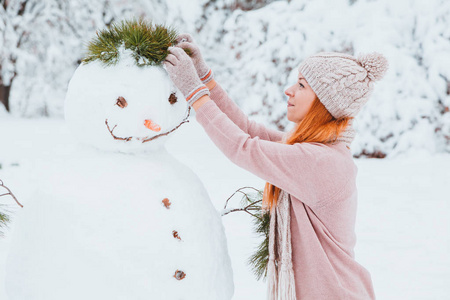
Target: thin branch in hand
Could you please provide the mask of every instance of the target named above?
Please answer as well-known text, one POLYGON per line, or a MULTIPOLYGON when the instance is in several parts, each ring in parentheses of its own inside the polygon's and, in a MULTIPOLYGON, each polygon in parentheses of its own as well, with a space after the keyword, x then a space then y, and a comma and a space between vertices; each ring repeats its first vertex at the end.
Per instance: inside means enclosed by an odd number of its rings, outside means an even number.
POLYGON ((248 195, 244 193, 240 190, 247 188, 253 189, 258 192, 260 191, 255 188, 251 187, 242 187, 237 190, 227 199, 225 204, 224 209, 226 209, 229 201, 235 194, 239 192, 244 194, 250 202, 250 199, 246 196, 248 195))
POLYGON ((16 202, 20 207, 23 207, 22 203, 21 205, 20 203, 15 196, 8 187, 6 187, 1 179, 0 180, 0 186, 4 188, 8 191, 8 193, 2 194, 1 193, 0 197, 3 196, 10 195, 16 202))
POLYGON ((223 214, 222 212, 222 216, 226 215, 232 212, 241 211, 243 211, 247 213, 256 218, 260 218, 260 217, 250 212, 250 211, 255 210, 259 211, 261 209, 259 208, 251 208, 251 206, 256 204, 257 202, 261 202, 262 200, 258 201, 257 201, 243 208, 237 208, 226 211, 223 214))
POLYGON ((260 200, 253 200, 249 198, 248 194, 243 192, 242 190, 245 189, 249 188, 254 190, 259 194, 261 194, 261 191, 255 188, 251 187, 242 187, 234 192, 226 201, 224 208, 221 215, 223 216, 228 214, 232 212, 241 211, 243 211, 252 216, 259 219, 260 218, 259 213, 261 210, 261 205, 257 204, 262 203, 262 199, 260 200), (243 194, 246 199, 245 203, 247 204, 243 207, 230 209, 226 209, 229 201, 236 193, 240 193, 243 194), (256 211, 257 213, 255 214, 250 211, 256 211))
POLYGON ((267 268, 269 257, 269 246, 270 216, 270 212, 262 208, 263 192, 252 187, 243 187, 234 192, 226 201, 226 203, 222 212, 222 216, 226 215, 232 212, 243 211, 251 215, 254 225, 254 229, 257 234, 263 238, 256 251, 248 260, 248 263, 251 267, 258 280, 267 276, 267 268), (227 209, 228 201, 237 193, 245 194, 242 199, 240 208, 227 209), (248 188, 252 189, 257 192, 257 196, 250 196, 242 191, 242 190, 248 188))

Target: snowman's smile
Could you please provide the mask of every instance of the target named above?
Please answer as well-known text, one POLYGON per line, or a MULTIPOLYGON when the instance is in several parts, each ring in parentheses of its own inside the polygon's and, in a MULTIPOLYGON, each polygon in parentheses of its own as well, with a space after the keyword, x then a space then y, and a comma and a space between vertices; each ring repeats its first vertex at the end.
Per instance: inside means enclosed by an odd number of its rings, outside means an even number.
MULTIPOLYGON (((191 107, 188 106, 187 114, 181 123, 171 130, 164 133, 161 133, 151 137, 148 136, 144 137, 132 137, 134 136, 126 137, 122 137, 116 136, 113 132, 117 125, 117 124, 110 128, 108 121, 108 119, 105 120, 105 124, 112 137, 117 140, 121 140, 126 142, 133 139, 141 141, 143 143, 148 142, 162 136, 167 135, 178 128, 184 123, 189 122, 188 119, 190 112, 191 107)), ((145 127, 153 131, 157 132, 161 131, 161 126, 152 120, 147 119, 142 123, 145 127)), ((128 105, 128 103, 124 97, 120 96, 116 100, 115 106, 116 105, 122 109, 126 108, 128 105)), ((168 102, 172 105, 177 102, 177 98, 174 92, 169 96, 168 102)))
MULTIPOLYGON (((106 119, 105 121, 106 127, 107 125, 108 130, 114 139, 119 140, 129 141, 133 139, 140 140, 143 142, 147 141, 149 139, 148 135, 147 137, 132 137, 134 136, 126 137, 120 137, 116 136, 113 132, 117 125, 114 125, 111 129, 108 122, 108 119, 106 119)), ((154 122, 150 120, 145 120, 144 125, 149 129, 157 132, 161 130, 161 127, 157 124, 154 122)), ((152 139, 154 138, 153 136, 152 139)))
MULTIPOLYGON (((113 132, 117 125, 114 125, 111 129, 108 122, 108 119, 105 120, 105 124, 112 137, 117 140, 122 140, 126 142, 131 140, 133 139, 141 141, 143 143, 151 141, 159 137, 167 135, 172 132, 178 128, 184 123, 185 123, 189 122, 188 118, 190 113, 190 108, 192 107, 188 107, 188 110, 187 115, 180 124, 179 124, 174 128, 169 131, 162 133, 156 135, 151 137, 145 136, 147 137, 132 137, 134 136, 126 137, 122 137, 116 136, 113 132)), ((156 123, 151 120, 144 120, 144 125, 149 129, 157 132, 161 130, 161 127, 156 123)))
MULTIPOLYGON (((118 125, 114 125, 112 129, 110 127, 108 121, 108 119, 106 119, 105 122, 106 125, 108 130, 114 139, 119 140, 129 141, 135 137, 120 137, 116 136, 113 132, 114 130, 117 126, 118 125)), ((138 139, 140 138, 136 138, 134 139, 138 139)))

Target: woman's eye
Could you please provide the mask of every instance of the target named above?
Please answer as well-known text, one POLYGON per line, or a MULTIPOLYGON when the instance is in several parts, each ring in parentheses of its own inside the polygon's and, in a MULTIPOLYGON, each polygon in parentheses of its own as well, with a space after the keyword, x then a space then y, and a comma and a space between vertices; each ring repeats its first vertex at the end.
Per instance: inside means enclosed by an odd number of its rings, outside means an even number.
POLYGON ((128 105, 126 99, 125 101, 124 97, 120 96, 121 97, 118 97, 115 105, 117 105, 122 108, 124 108, 128 105))
POLYGON ((173 105, 174 104, 177 102, 177 98, 175 93, 172 93, 169 97, 169 103, 173 105))
POLYGON ((299 83, 300 87, 304 88, 303 87, 305 86, 301 83, 299 83))

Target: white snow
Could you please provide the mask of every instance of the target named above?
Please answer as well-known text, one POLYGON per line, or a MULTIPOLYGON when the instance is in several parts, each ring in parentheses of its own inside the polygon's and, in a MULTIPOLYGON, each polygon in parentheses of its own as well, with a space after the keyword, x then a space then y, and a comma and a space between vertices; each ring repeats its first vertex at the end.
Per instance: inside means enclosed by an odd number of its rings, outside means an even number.
POLYGON ((388 155, 407 152, 410 147, 427 149, 432 152, 450 152, 450 146, 450 10, 450 1, 446 0, 314 0, 279 1, 209 0, 101 0, 97 1, 83 0, 58 2, 52 1, 29 0, 24 16, 17 16, 20 4, 11 0, 6 12, 0 6, 0 28, 5 34, 0 37, 0 53, 2 58, 0 75, 6 85, 17 72, 11 88, 10 108, 14 116, 42 116, 61 117, 63 113, 63 100, 68 82, 86 50, 86 43, 95 36, 96 29, 103 29, 110 21, 142 16, 156 23, 174 27, 177 31, 191 33, 219 82, 228 87, 230 95, 253 119, 268 122, 274 128, 290 127, 285 117, 283 92, 295 79, 297 66, 308 56, 321 51, 335 51, 355 54, 379 51, 389 59, 390 68, 382 81, 375 84, 374 94, 353 122, 357 132, 371 132, 371 135, 357 135, 352 150, 355 154, 380 151, 388 155), (246 11, 231 8, 244 3, 248 8, 251 4, 259 8, 246 11))
POLYGON ((31 299, 41 300, 74 299, 148 299, 150 295, 156 299, 180 299, 186 295, 199 300, 230 300, 233 294, 233 275, 222 221, 201 181, 193 172, 165 150, 164 144, 176 131, 171 131, 183 121, 188 107, 184 97, 178 92, 178 102, 170 103, 169 96, 176 91, 165 70, 159 66, 137 67, 125 51, 119 64, 115 66, 103 67, 98 63, 80 65, 69 85, 65 108, 68 131, 39 159, 24 163, 29 194, 22 199, 23 208, 18 212, 11 235, 11 241, 5 267, 5 287, 10 300, 31 299), (162 128, 157 133, 146 127, 144 121, 151 121, 162 128), (109 130, 118 127, 114 134, 131 140, 114 139, 109 130), (184 272, 186 278, 174 279, 177 270, 184 272), (162 202, 166 197, 172 203, 168 209, 162 202), (121 96, 122 107, 115 104, 121 96), (109 120, 110 129, 104 121, 109 120), (152 138, 148 143, 142 140, 152 138))
MULTIPOLYGON (((355 159, 359 171, 357 181, 359 194, 358 211, 356 226, 357 242, 355 250, 356 259, 371 272, 377 298, 389 300, 406 299, 447 299, 450 295, 450 258, 449 254, 450 244, 450 204, 448 194, 450 162, 450 154, 429 155, 424 151, 417 151, 391 159, 355 159)), ((41 162, 64 150, 73 140, 63 122, 58 120, 2 118, 0 122, 0 162, 2 166, 0 177, 13 191, 20 201, 31 197, 33 181, 28 174, 41 162)), ((226 199, 237 189, 244 186, 263 187, 264 181, 234 165, 214 146, 195 119, 191 118, 189 123, 181 127, 166 144, 167 151, 196 173, 203 183, 216 209, 222 210, 226 199)), ((265 281, 256 281, 246 262, 260 241, 253 234, 250 216, 244 213, 232 213, 223 217, 229 252, 233 267, 235 291, 233 300, 264 299, 266 291, 265 281)), ((0 282, 3 282, 4 263, 10 242, 10 234, 0 241, 0 282)), ((12 200, 1 196, 0 203, 8 203, 11 210, 18 211, 18 207, 12 200)), ((7 299, 3 287, 0 287, 0 299, 7 299)), ((233 198, 230 204, 236 204, 241 200, 233 198)))
MULTIPOLYGON (((340 51, 351 53, 378 51, 386 55, 391 67, 382 82, 375 84, 374 94, 353 124, 358 132, 352 148, 353 153, 380 151, 389 154, 386 159, 357 159, 359 199, 356 232, 358 238, 355 250, 357 260, 371 272, 377 299, 450 299, 450 195, 450 155, 439 153, 450 151, 450 25, 450 0, 335 0, 258 1, 262 8, 246 11, 229 9, 235 0, 196 1, 168 0, 82 0, 61 2, 30 0, 23 17, 16 15, 21 3, 11 1, 7 12, 0 5, 0 29, 1 77, 6 85, 17 71, 11 90, 11 117, 0 104, 0 178, 28 208, 36 198, 36 189, 39 184, 46 187, 41 193, 66 193, 82 183, 83 178, 77 178, 71 186, 54 186, 54 182, 62 182, 69 166, 79 174, 88 162, 89 150, 76 146, 80 137, 94 137, 101 131, 91 130, 84 124, 48 119, 21 119, 17 117, 62 116, 67 85, 83 54, 86 42, 95 35, 95 30, 114 20, 142 16, 192 34, 218 81, 251 118, 274 127, 290 126, 285 117, 284 90, 295 79, 297 66, 306 57, 319 51, 340 51), (25 37, 18 48, 17 43, 25 32, 25 37), (75 134, 70 133, 68 126, 75 128, 75 134)), ((235 190, 244 186, 264 187, 262 180, 232 164, 214 145, 195 121, 195 112, 191 111, 190 122, 177 129, 166 142, 167 151, 200 178, 217 211, 222 212, 225 201, 235 190)), ((259 243, 253 234, 250 216, 244 213, 230 213, 222 218, 233 270, 234 300, 265 299, 266 283, 256 281, 246 262, 259 243)), ((109 113, 122 123, 114 132, 137 137, 147 131, 137 119, 114 110, 109 113)), ((4 287, 6 260, 11 245, 11 230, 4 239, 0 238, 0 299, 7 299, 4 287)), ((11 224, 12 231, 23 211, 8 197, 0 197, 0 204, 6 204, 16 218, 11 224)), ((116 147, 119 152, 135 152, 131 161, 139 162, 152 147, 139 152, 134 141, 125 148, 116 147)), ((106 154, 91 164, 103 168, 110 163, 117 166, 120 155, 106 154)), ((111 174, 87 173, 86 180, 102 175, 113 181, 111 174)), ((51 207, 42 206, 54 223, 58 215, 49 213, 51 207)), ((138 76, 126 70, 123 82, 138 76)), ((130 111, 152 114, 130 104, 130 111)), ((81 104, 76 113, 88 113, 81 104)), ((102 141, 96 148, 109 148, 102 141)), ((83 104, 91 108, 93 101, 83 104)), ((67 226, 70 219, 60 221, 67 226)), ((167 162, 162 154, 160 162, 167 162)), ((112 211, 106 217, 119 213, 112 211)), ((136 182, 144 182, 140 176, 136 182)))
POLYGON ((167 73, 162 66, 147 66, 137 67, 130 51, 121 49, 118 64, 110 67, 105 67, 98 61, 80 65, 75 72, 69 84, 65 100, 65 119, 69 127, 80 142, 105 150, 118 150, 128 153, 132 151, 144 152, 161 147, 168 136, 163 136, 142 144, 142 141, 170 131, 182 122, 188 111, 188 106, 182 94, 172 83, 167 73), (160 126, 160 131, 153 131, 144 126, 146 119, 160 126), (168 103, 171 93, 175 93, 177 97, 177 102, 173 104, 168 103), (116 104, 119 97, 123 98, 127 106, 123 108, 116 104), (126 142, 112 138, 112 134, 118 138, 132 138, 126 142))

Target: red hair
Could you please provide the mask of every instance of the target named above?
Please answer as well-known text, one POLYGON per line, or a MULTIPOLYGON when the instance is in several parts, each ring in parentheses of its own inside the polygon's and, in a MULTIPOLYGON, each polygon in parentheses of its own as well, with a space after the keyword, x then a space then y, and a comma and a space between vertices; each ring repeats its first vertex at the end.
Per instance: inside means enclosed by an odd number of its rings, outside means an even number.
MULTIPOLYGON (((293 129, 291 134, 287 137, 286 144, 305 143, 317 142, 318 143, 334 143, 340 135, 346 128, 348 124, 353 117, 334 118, 317 97, 315 98, 310 109, 304 118, 293 129)), ((263 203, 262 207, 265 209, 271 209, 276 206, 277 200, 281 189, 268 182, 266 182, 263 195, 263 203)))

